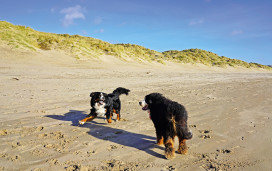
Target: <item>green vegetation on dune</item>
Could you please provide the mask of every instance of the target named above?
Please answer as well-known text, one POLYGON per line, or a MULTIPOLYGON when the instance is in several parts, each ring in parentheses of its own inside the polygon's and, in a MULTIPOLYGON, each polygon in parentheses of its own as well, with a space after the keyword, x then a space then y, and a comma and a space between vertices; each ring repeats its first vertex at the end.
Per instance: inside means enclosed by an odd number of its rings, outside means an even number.
POLYGON ((235 67, 237 66, 249 68, 259 68, 272 69, 271 67, 255 63, 248 63, 244 61, 236 59, 233 59, 222 56, 220 56, 212 52, 207 51, 199 49, 188 49, 182 51, 172 50, 163 52, 164 57, 168 59, 172 59, 178 62, 187 63, 199 63, 210 66, 215 66, 224 67, 228 66, 235 67))
POLYGON ((257 68, 272 69, 271 67, 254 63, 248 63, 241 60, 233 59, 218 55, 214 53, 199 49, 190 49, 181 51, 173 50, 162 52, 158 52, 154 50, 151 50, 141 46, 132 44, 112 44, 98 39, 76 35, 60 34, 48 33, 36 31, 28 27, 14 25, 5 21, 0 21, 0 40, 5 43, 13 47, 36 51, 37 49, 46 50, 62 50, 69 54, 73 55, 77 58, 83 57, 97 58, 104 54, 112 55, 125 60, 130 58, 141 61, 155 61, 163 64, 165 60, 183 63, 199 63, 210 66, 215 66, 224 67, 228 66, 237 67, 237 66, 251 68, 257 68))
POLYGON ((146 60, 151 61, 155 60, 158 55, 162 56, 162 54, 153 50, 148 49, 137 45, 125 44, 112 44, 98 39, 76 35, 60 34, 48 33, 36 31, 28 27, 22 26, 17 26, 10 23, 4 21, 0 21, 0 39, 13 47, 34 50, 38 49, 47 50, 62 50, 75 56, 79 58, 82 56, 93 58, 93 57, 97 58, 101 55, 106 54, 116 56, 124 59, 129 58, 133 58, 139 60, 146 60))

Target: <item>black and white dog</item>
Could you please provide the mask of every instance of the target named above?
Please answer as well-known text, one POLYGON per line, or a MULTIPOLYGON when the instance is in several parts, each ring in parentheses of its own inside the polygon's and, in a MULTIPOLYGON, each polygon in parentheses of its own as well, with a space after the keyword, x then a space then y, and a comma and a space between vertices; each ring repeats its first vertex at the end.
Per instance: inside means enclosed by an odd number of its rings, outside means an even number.
POLYGON ((113 93, 108 94, 101 92, 92 92, 90 95, 91 99, 90 103, 91 107, 90 114, 85 118, 79 121, 79 124, 83 124, 86 122, 91 121, 98 116, 102 117, 106 116, 108 123, 112 123, 112 119, 113 113, 117 114, 117 119, 115 120, 120 120, 121 101, 120 101, 119 97, 122 93, 123 94, 129 95, 127 94, 131 91, 125 88, 120 87, 116 89, 112 92, 113 93))

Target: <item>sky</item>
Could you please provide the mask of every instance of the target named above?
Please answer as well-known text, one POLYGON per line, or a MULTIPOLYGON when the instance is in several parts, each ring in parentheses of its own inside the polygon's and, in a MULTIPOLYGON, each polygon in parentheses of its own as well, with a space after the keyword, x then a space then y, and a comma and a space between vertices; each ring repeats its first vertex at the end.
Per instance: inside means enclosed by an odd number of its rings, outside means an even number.
POLYGON ((76 34, 95 38, 112 43, 127 43, 140 45, 153 50, 161 52, 169 50, 181 50, 193 48, 201 49, 213 52, 221 56, 243 60, 247 62, 254 62, 266 65, 272 65, 272 0, 1 0, 0 11, 0 20, 10 22, 16 25, 25 25, 42 32, 76 34))

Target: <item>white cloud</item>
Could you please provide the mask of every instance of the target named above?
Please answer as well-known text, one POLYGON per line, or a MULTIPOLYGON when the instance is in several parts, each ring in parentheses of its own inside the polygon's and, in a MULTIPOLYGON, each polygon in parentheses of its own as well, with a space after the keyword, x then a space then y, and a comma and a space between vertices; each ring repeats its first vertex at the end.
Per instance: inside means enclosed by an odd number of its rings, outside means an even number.
POLYGON ((235 30, 231 32, 231 35, 239 35, 245 33, 241 30, 235 30))
POLYGON ((98 30, 93 31, 96 33, 104 33, 104 29, 100 29, 98 30))
POLYGON ((101 17, 97 17, 96 19, 95 17, 94 24, 98 25, 102 23, 103 19, 101 17))
POLYGON ((87 35, 88 33, 88 32, 84 30, 80 33, 83 35, 87 35))
POLYGON ((189 23, 190 26, 199 25, 204 23, 204 20, 202 19, 194 19, 196 20, 191 20, 189 23))
POLYGON ((85 11, 86 10, 79 5, 75 5, 77 6, 66 8, 61 10, 60 13, 65 14, 64 18, 62 22, 63 26, 67 27, 72 24, 73 24, 75 19, 83 19, 83 20, 85 19, 85 15, 83 14, 85 11))
POLYGON ((50 9, 51 13, 55 13, 55 8, 52 8, 50 9))
POLYGON ((31 9, 28 9, 27 12, 28 13, 32 13, 35 12, 31 9))

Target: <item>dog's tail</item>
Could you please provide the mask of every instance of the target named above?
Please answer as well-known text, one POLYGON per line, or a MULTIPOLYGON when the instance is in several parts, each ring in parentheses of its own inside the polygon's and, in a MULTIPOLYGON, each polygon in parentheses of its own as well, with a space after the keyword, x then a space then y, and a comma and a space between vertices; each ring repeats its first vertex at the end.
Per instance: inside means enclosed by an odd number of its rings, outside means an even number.
POLYGON ((119 87, 113 91, 113 95, 114 94, 118 96, 122 94, 124 94, 129 95, 127 94, 131 91, 130 90, 122 87, 119 87))

